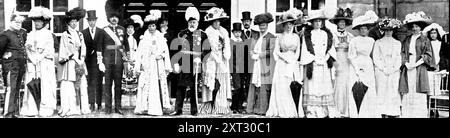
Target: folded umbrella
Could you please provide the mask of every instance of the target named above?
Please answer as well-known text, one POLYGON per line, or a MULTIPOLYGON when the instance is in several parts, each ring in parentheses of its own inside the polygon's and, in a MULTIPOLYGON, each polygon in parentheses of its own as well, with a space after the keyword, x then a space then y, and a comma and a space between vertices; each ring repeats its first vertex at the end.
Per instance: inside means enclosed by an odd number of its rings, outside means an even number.
POLYGON ((298 110, 300 97, 302 85, 294 79, 295 80, 290 83, 290 87, 293 99, 295 103, 296 107, 297 111, 298 110))
POLYGON ((40 109, 41 93, 41 85, 40 87, 41 82, 40 78, 33 78, 28 84, 27 82, 27 87, 29 91, 32 95, 36 103, 38 110, 40 109))
POLYGON ((360 81, 356 81, 358 82, 355 82, 352 88, 353 96, 357 107, 358 115, 359 113, 361 104, 368 89, 368 86, 367 86, 363 83, 360 81))

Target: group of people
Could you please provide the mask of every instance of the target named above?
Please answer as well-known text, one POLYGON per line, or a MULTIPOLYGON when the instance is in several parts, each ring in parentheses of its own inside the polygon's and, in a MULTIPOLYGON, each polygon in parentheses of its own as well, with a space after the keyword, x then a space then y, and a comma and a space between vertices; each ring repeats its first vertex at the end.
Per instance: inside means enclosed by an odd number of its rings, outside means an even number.
POLYGON ((275 20, 271 13, 257 14, 253 20, 250 11, 242 12, 242 22, 233 23, 231 34, 220 24, 230 18, 223 9, 214 7, 207 11, 203 20, 210 24, 205 30, 199 29, 200 13, 195 7, 187 8, 185 16, 188 27, 173 37, 173 32, 168 29, 167 19, 162 18, 161 10, 151 10, 144 20, 138 14, 122 21, 123 27, 119 25, 119 14, 115 13, 108 14, 109 25, 103 28, 97 28, 95 10, 87 11, 81 8, 75 8, 66 13, 65 22, 68 28, 61 36, 58 55, 55 54, 52 31, 48 30, 49 22, 53 16, 46 7, 33 7, 29 16, 35 23, 35 30, 27 34, 21 27, 24 17, 17 15, 11 16, 11 27, 0 34, 0 50, 2 57, 2 74, 7 90, 5 117, 15 117, 19 115, 48 117, 57 114, 61 116, 88 114, 102 109, 102 100, 105 100, 105 111, 108 115, 113 112, 123 114, 121 108, 121 87, 124 76, 131 76, 137 79, 138 85, 134 113, 140 115, 181 115, 186 96, 190 98, 191 115, 227 115, 235 113, 264 115, 270 117, 305 118, 335 118, 348 117, 353 118, 412 117, 427 118, 427 94, 433 90, 431 75, 437 72, 447 72, 450 66, 448 35, 437 23, 431 24, 431 19, 422 12, 408 14, 403 22, 393 18, 379 18, 372 10, 354 19, 351 9, 338 9, 336 16, 328 20, 323 10, 312 10, 307 15, 295 8, 282 13, 276 24, 282 26, 283 33, 277 35, 270 33, 268 26, 275 20), (21 82, 25 75, 25 84, 40 78, 40 99, 27 89, 24 96, 22 109, 18 110, 18 97, 21 82), (403 26, 407 27, 413 32, 405 40, 399 41, 396 32, 403 26), (87 12, 89 27, 82 31, 77 30, 78 22, 84 18, 87 12), (169 113, 172 107, 170 99, 170 91, 176 91, 175 110, 169 113), (58 82, 60 86, 61 108, 57 110, 56 90, 58 82), (259 27, 257 32, 251 28, 252 22, 259 27), (356 31, 356 36, 345 29, 349 27, 356 31), (114 84, 114 109, 112 104, 114 84), (202 101, 197 101, 200 94, 202 101))

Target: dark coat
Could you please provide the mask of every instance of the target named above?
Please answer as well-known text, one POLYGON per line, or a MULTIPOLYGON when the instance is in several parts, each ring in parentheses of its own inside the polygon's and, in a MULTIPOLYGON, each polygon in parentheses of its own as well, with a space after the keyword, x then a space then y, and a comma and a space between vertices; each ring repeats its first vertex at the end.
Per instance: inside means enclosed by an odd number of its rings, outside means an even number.
POLYGON ((88 28, 80 32, 84 33, 83 34, 86 46, 86 60, 85 58, 86 63, 87 63, 97 64, 97 52, 101 52, 102 47, 104 47, 104 38, 105 33, 102 29, 98 28, 95 29, 95 35, 93 40, 89 29, 90 28, 88 28))
MULTIPOLYGON (((7 30, 1 33, 0 34, 0 58, 7 52, 11 52, 11 57, 7 58, 9 59, 22 58, 26 58, 25 44, 27 35, 27 33, 25 29, 20 29, 22 30, 16 31, 7 30)), ((4 60, 6 59, 1 59, 4 60)))
MULTIPOLYGON (((117 26, 115 29, 115 34, 120 38, 118 39, 122 38, 121 42, 123 47, 120 49, 123 49, 123 53, 119 52, 117 53, 116 54, 114 50, 108 50, 107 51, 106 46, 111 45, 115 45, 115 43, 113 39, 105 32, 104 39, 103 38, 104 46, 99 50, 102 51, 103 57, 103 62, 105 65, 112 64, 123 64, 124 61, 123 61, 122 57, 126 55, 123 55, 130 51, 129 45, 125 35, 126 33, 126 32, 125 28, 121 26, 117 26)), ((107 26, 104 30, 108 27, 112 29, 113 30, 114 28, 107 26)))

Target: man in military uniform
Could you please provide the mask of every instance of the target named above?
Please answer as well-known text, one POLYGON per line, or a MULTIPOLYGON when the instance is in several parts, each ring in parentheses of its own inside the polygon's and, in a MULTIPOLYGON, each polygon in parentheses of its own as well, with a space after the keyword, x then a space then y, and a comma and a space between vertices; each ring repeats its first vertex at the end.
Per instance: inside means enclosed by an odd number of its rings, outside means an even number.
POLYGON ((197 96, 194 91, 195 87, 195 76, 194 72, 195 66, 200 65, 201 60, 211 50, 205 50, 206 48, 202 47, 203 42, 207 39, 207 35, 202 30, 198 29, 199 16, 198 10, 194 7, 189 7, 186 12, 186 19, 188 23, 188 28, 181 31, 178 35, 180 41, 182 44, 184 39, 188 41, 189 44, 183 44, 183 48, 179 49, 177 54, 181 54, 181 60, 174 60, 179 62, 174 64, 175 68, 174 69, 175 73, 178 73, 178 77, 179 77, 177 85, 176 102, 175 111, 170 115, 181 115, 182 113, 183 103, 185 96, 186 91, 189 89, 188 93, 190 98, 191 111, 191 115, 197 115, 198 110, 196 104, 197 96))
POLYGON ((9 29, 5 31, 0 34, 0 55, 2 55, 1 63, 2 65, 2 74, 4 82, 4 86, 6 87, 6 98, 4 112, 6 118, 16 118, 19 113, 19 94, 21 83, 25 73, 27 56, 25 49, 26 35, 27 34, 26 30, 21 28, 22 26, 22 22, 26 19, 22 16, 16 15, 14 14, 11 18, 11 24, 9 29))
POLYGON ((104 47, 102 48, 103 62, 99 64, 99 69, 105 67, 105 82, 104 86, 105 106, 105 112, 109 115, 112 111, 112 84, 114 81, 114 96, 115 106, 114 110, 116 113, 123 114, 121 110, 121 94, 122 78, 124 67, 124 61, 128 60, 129 54, 129 48, 128 43, 126 38, 125 40, 125 28, 118 25, 119 21, 119 13, 110 13, 107 18, 110 24, 103 29, 105 33, 104 42, 104 47))

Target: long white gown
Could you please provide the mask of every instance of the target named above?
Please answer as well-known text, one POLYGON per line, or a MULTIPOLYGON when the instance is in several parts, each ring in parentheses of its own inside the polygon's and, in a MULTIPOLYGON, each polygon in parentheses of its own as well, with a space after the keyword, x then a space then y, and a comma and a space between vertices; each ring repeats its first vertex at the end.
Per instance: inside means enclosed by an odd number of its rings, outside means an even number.
POLYGON ((135 71, 139 71, 141 72, 138 79, 138 89, 136 103, 136 107, 133 113, 140 114, 144 114, 146 110, 148 115, 163 115, 163 111, 162 106, 167 107, 166 108, 170 106, 170 102, 168 99, 168 89, 166 77, 171 70, 170 60, 166 40, 162 34, 157 30, 153 35, 147 30, 144 34, 144 38, 140 41, 136 55, 135 71), (155 59, 159 56, 163 56, 163 59, 159 60, 155 59), (161 96, 162 98, 163 104, 161 104, 161 96))
POLYGON ((378 94, 379 103, 378 103, 380 114, 384 115, 395 116, 400 116, 401 112, 401 96, 398 90, 399 86, 400 72, 400 67, 402 63, 401 50, 401 41, 396 40, 392 37, 383 37, 375 42, 373 53, 373 58, 375 66, 375 70, 376 86, 378 94))
POLYGON ((348 84, 349 74, 350 64, 348 58, 348 48, 349 43, 354 36, 349 32, 347 31, 343 31, 345 32, 336 32, 334 33, 335 37, 334 41, 336 49, 337 57, 336 61, 334 65, 336 69, 336 79, 334 83, 335 91, 335 95, 336 107, 342 117, 349 117, 348 109, 348 105, 349 105, 348 101, 349 97, 348 90, 350 89, 348 84))
POLYGON ((290 85, 292 81, 302 82, 302 75, 300 71, 300 65, 298 61, 300 54, 300 37, 296 34, 291 33, 289 34, 283 34, 276 39, 275 49, 273 54, 276 62, 275 67, 271 92, 269 103, 269 107, 266 113, 266 116, 283 117, 289 118, 298 117, 304 117, 302 105, 301 95, 295 98, 299 98, 299 108, 297 109, 291 92, 290 85), (287 64, 285 60, 289 61, 287 64))
POLYGON ((363 37, 359 36, 352 39, 349 45, 349 53, 348 57, 351 62, 350 74, 349 85, 349 114, 351 118, 380 118, 381 116, 378 111, 377 93, 376 92, 375 81, 374 66, 372 58, 370 56, 371 52, 372 52, 375 40, 370 37, 363 37), (353 94, 352 87, 359 79, 362 83, 369 87, 362 101, 359 112, 358 112, 356 103, 353 94), (357 77, 356 72, 358 70, 362 70, 359 78, 357 77))

